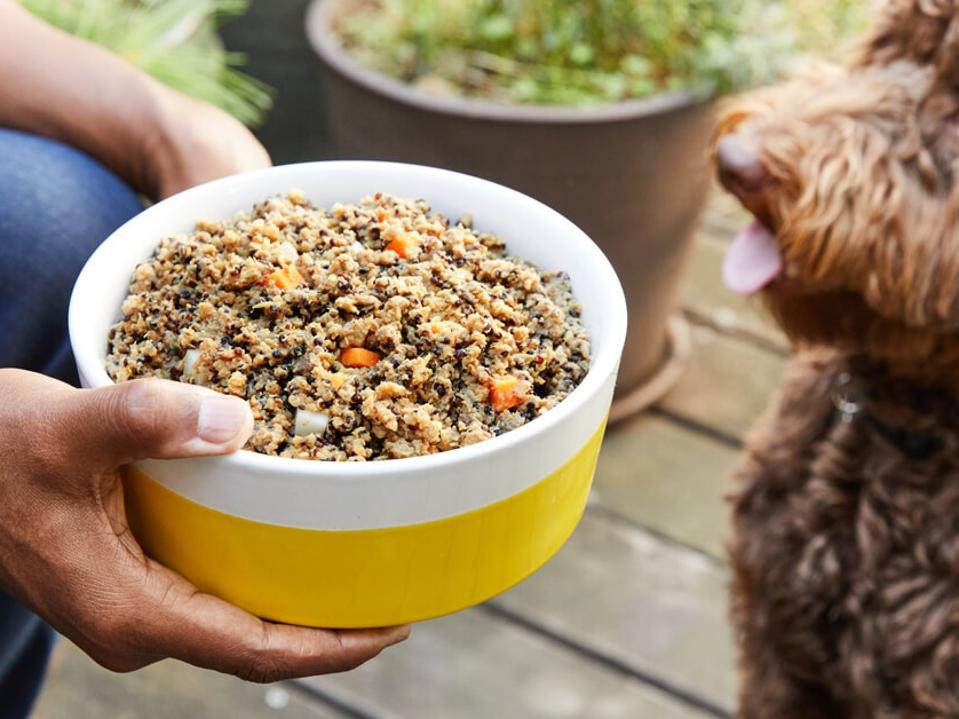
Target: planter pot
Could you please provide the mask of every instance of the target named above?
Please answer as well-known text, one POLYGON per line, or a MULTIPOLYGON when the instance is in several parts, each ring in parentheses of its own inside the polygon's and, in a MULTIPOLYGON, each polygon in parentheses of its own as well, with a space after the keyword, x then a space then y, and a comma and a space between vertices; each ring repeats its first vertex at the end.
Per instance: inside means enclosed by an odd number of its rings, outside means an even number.
POLYGON ((435 96, 359 65, 343 48, 330 28, 329 15, 342 0, 313 0, 306 18, 307 35, 320 60, 326 87, 326 104, 334 150, 339 157, 404 161, 449 168, 491 179, 533 196, 563 213, 586 231, 610 258, 626 291, 630 323, 616 396, 642 398, 628 403, 633 410, 658 398, 678 376, 673 348, 684 343, 668 341, 669 316, 676 304, 679 282, 708 185, 706 152, 711 125, 709 101, 684 92, 587 109, 502 104, 454 97, 435 96))

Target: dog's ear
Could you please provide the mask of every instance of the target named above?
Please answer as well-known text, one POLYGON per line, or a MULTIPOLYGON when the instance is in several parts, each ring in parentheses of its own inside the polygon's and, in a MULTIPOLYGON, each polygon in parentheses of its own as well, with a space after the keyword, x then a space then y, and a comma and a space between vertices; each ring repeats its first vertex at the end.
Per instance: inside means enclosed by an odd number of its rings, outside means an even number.
POLYGON ((959 0, 879 0, 874 6, 874 14, 870 29, 858 47, 852 64, 861 66, 887 65, 900 60, 910 61, 919 65, 930 66, 959 64, 957 55, 959 38, 959 0))

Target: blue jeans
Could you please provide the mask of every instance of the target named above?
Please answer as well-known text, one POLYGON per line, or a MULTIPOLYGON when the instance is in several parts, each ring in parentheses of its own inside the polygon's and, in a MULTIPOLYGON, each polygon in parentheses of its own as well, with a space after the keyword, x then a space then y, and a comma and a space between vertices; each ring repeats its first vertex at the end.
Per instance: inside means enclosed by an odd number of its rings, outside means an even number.
MULTIPOLYGON (((74 282, 87 257, 113 230, 143 209, 137 195, 106 168, 77 150, 43 138, 0 128, 0 345, 0 366, 34 370, 76 385, 77 380, 67 333, 66 319, 69 296, 74 282)), ((9 597, 0 592, 0 704, 3 719, 27 717, 41 685, 55 635, 38 617, 9 597)))

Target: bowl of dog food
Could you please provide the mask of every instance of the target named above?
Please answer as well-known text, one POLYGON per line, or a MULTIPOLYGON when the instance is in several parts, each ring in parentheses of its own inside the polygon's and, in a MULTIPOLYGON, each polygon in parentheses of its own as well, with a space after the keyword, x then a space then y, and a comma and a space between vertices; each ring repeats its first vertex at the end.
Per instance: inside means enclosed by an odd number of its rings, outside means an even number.
POLYGON ((129 221, 106 240, 87 262, 72 293, 69 320, 71 342, 83 386, 100 387, 141 377, 157 377, 200 385, 248 400, 255 419, 252 435, 242 451, 224 457, 137 461, 122 470, 130 527, 148 555, 182 574, 200 588, 267 619, 302 625, 345 628, 393 625, 441 616, 482 602, 531 575, 563 545, 582 516, 597 461, 626 332, 625 300, 617 276, 601 250, 569 220, 530 197, 488 181, 435 168, 380 162, 318 162, 272 168, 207 183, 166 199, 129 221))

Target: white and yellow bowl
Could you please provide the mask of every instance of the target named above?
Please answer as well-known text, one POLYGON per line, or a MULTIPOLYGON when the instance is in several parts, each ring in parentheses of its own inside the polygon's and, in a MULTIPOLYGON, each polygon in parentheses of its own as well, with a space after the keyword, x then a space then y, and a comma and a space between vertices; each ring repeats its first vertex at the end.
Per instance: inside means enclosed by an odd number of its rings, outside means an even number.
POLYGON ((162 237, 191 230, 197 218, 222 219, 295 186, 318 206, 354 201, 378 191, 425 200, 452 219, 471 212, 479 229, 501 235, 509 251, 546 269, 568 271, 591 339, 592 363, 583 383, 554 409, 522 427, 488 441, 431 456, 363 463, 339 463, 279 458, 243 451, 227 457, 139 462, 124 469, 124 485, 131 526, 147 553, 204 589, 264 618, 298 624, 330 627, 384 626, 431 618, 471 606, 501 592, 530 575, 558 550, 574 529, 584 509, 596 463, 626 331, 626 310, 622 289, 610 263, 584 233, 558 213, 523 194, 477 178, 433 168, 379 162, 319 162, 273 168, 210 182, 158 203, 117 230, 91 257, 77 281, 70 303, 69 330, 82 384, 98 388, 112 383, 105 370, 108 329, 118 319, 134 266, 148 257, 162 237))

